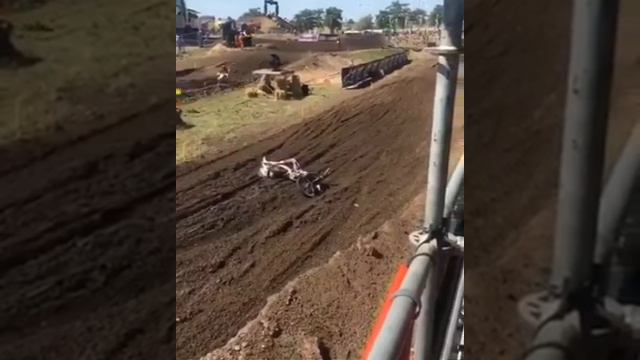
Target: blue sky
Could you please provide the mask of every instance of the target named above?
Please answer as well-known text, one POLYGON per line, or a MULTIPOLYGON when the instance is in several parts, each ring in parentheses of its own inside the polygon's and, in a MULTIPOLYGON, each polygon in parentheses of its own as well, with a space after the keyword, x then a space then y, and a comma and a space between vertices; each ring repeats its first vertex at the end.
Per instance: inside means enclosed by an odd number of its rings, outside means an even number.
MULTIPOLYGON (((393 0, 348 0, 344 1, 334 0, 279 0, 280 11, 280 15, 286 18, 292 18, 294 14, 303 9, 308 8, 313 9, 334 6, 343 9, 343 15, 344 19, 352 18, 356 20, 361 17, 370 14, 375 15, 379 10, 384 8, 390 4, 393 0)), ((188 7, 196 10, 206 15, 213 15, 217 17, 238 17, 250 8, 263 7, 263 0, 186 0, 188 7)), ((413 8, 419 7, 428 11, 432 9, 434 5, 442 3, 442 0, 402 0, 403 3, 408 3, 413 8)))

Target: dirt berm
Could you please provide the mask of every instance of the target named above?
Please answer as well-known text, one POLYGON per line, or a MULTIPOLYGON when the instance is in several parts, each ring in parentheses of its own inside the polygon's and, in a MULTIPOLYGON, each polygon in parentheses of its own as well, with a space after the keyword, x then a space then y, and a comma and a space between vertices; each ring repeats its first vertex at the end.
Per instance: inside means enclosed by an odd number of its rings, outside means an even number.
MULTIPOLYGON (((176 329, 178 359, 193 359, 222 346, 260 312, 270 295, 277 293, 289 282, 305 271, 325 263, 337 252, 354 244, 359 236, 375 231, 388 219, 395 218, 422 189, 425 181, 426 142, 429 132, 435 73, 427 61, 417 61, 413 65, 391 75, 362 94, 298 125, 225 157, 179 168, 176 186, 177 244, 176 286, 178 323, 176 329), (263 180, 256 175, 260 159, 264 154, 270 159, 298 158, 306 169, 318 171, 330 166, 333 172, 329 180, 331 187, 327 193, 315 199, 304 198, 292 182, 263 180)), ((325 333, 358 333, 362 342, 370 325, 375 320, 375 309, 358 319, 359 329, 344 327, 345 311, 331 311, 335 303, 313 315, 326 322, 325 333)), ((334 279, 327 277, 317 289, 343 309, 357 309, 366 305, 353 298, 340 298, 340 290, 332 286, 334 279)), ((456 123, 456 138, 462 138, 462 120, 456 123)), ((356 352, 363 345, 355 342, 349 345, 356 352)), ((385 294, 377 293, 380 298, 372 300, 375 305, 385 294)))
MULTIPOLYGON (((470 359, 517 359, 524 347, 515 302, 529 292, 543 290, 548 279, 555 211, 560 146, 567 75, 569 36, 571 20, 571 1, 536 0, 516 1, 499 0, 487 1, 472 0, 465 3, 466 39, 466 61, 472 65, 467 74, 468 95, 467 128, 470 145, 474 152, 468 155, 468 175, 465 181, 468 224, 467 228, 466 267, 465 296, 467 341, 465 350, 470 359)), ((640 111, 640 51, 637 45, 637 35, 640 31, 640 2, 633 0, 621 0, 618 47, 616 59, 607 152, 609 166, 617 156, 633 124, 638 123, 640 111)))

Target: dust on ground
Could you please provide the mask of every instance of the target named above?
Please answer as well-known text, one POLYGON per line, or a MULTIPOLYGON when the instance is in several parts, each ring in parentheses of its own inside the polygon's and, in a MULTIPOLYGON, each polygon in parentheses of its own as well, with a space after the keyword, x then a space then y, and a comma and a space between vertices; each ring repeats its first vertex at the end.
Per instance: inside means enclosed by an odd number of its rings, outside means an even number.
MULTIPOLYGON (((516 301, 529 292, 542 290, 548 280, 552 243, 563 114, 571 12, 570 2, 530 0, 515 2, 498 0, 493 2, 471 1, 466 6, 467 59, 472 57, 473 69, 468 75, 472 84, 483 84, 483 92, 468 94, 474 107, 467 109, 467 129, 474 149, 484 149, 480 159, 495 158, 493 162, 470 160, 466 187, 475 189, 466 193, 467 217, 472 219, 466 228, 469 239, 466 254, 467 277, 465 283, 465 294, 467 342, 465 349, 467 355, 479 359, 513 359, 522 354, 524 344, 516 307, 516 301), (488 11, 504 20, 496 22, 495 16, 487 17, 488 11)), ((640 52, 635 44, 640 25, 640 3, 632 0, 622 0, 620 12, 621 17, 607 149, 607 159, 609 167, 620 151, 632 126, 640 120, 640 52)))

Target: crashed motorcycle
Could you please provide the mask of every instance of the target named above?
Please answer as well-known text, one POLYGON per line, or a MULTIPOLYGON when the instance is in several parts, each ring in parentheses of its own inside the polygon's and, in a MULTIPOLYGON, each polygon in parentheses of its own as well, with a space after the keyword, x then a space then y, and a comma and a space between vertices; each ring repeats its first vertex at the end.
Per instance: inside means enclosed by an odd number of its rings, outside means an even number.
POLYGON ((303 170, 298 161, 293 158, 280 161, 269 161, 263 156, 258 173, 259 177, 282 179, 289 179, 297 184, 304 196, 311 198, 319 195, 325 192, 328 187, 323 181, 329 174, 330 170, 329 168, 320 173, 314 173, 303 170))

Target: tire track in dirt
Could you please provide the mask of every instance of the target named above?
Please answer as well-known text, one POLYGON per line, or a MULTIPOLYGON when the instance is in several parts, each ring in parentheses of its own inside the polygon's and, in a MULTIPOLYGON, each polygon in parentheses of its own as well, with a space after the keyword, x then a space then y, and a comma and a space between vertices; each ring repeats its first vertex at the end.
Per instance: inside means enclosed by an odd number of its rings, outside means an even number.
MULTIPOLYGON (((227 156, 203 164, 189 165, 188 171, 177 170, 176 227, 176 270, 179 275, 176 279, 177 315, 180 319, 176 329, 178 359, 192 359, 221 346, 260 311, 267 298, 300 273, 325 262, 337 251, 348 247, 360 234, 373 231, 402 208, 421 190, 426 174, 422 174, 426 158, 426 140, 429 134, 434 84, 434 72, 425 62, 416 62, 360 95, 300 124, 227 156), (333 185, 328 192, 313 200, 304 198, 293 183, 257 178, 259 159, 265 154, 274 159, 296 157, 307 170, 320 170, 328 166, 335 170, 328 181, 333 185), (213 201, 220 193, 234 193, 222 203, 213 201), (195 209, 193 204, 208 204, 195 209)), ((464 124, 456 124, 458 131, 464 124)))
POLYGON ((175 170, 172 163, 165 161, 174 157, 175 143, 172 106, 166 103, 149 107, 131 117, 112 119, 114 124, 66 143, 35 158, 28 154, 23 158, 11 159, 21 167, 0 177, 3 185, 0 191, 0 293, 0 352, 5 358, 22 359, 46 357, 69 358, 126 358, 135 356, 139 348, 147 348, 159 358, 173 349, 174 319, 172 314, 162 310, 171 309, 176 299, 159 296, 173 286, 173 245, 174 217, 159 218, 159 214, 170 214, 175 202, 174 190, 175 170), (160 326, 152 328, 147 325, 153 320, 160 326))

